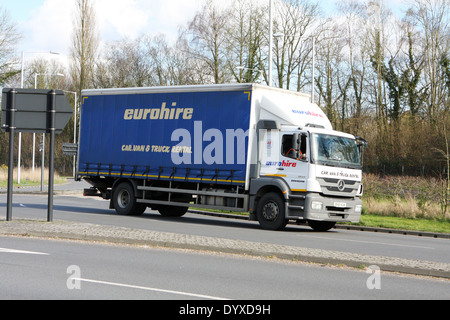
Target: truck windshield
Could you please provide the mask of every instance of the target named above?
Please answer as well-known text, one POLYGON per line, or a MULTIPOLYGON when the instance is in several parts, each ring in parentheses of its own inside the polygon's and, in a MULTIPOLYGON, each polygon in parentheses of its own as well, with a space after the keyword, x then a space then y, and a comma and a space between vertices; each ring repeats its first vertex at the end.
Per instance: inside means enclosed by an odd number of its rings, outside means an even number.
POLYGON ((362 167, 359 151, 356 140, 338 136, 322 134, 312 134, 312 153, 313 161, 318 164, 325 165, 358 169, 362 167))

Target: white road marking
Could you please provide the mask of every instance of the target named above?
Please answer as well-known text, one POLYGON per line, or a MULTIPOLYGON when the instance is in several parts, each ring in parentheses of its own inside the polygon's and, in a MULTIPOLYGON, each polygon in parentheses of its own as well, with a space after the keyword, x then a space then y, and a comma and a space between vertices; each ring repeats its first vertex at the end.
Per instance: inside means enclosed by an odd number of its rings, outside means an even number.
POLYGON ((9 253, 24 254, 41 255, 50 255, 47 253, 37 252, 27 251, 11 249, 4 248, 0 248, 0 253, 9 253))
POLYGON ((218 297, 198 294, 179 291, 169 290, 147 287, 132 285, 111 282, 96 280, 80 278, 75 278, 71 280, 75 280, 99 284, 115 286, 142 290, 159 292, 180 295, 189 296, 197 298, 201 298, 215 300, 229 300, 229 299, 218 297))

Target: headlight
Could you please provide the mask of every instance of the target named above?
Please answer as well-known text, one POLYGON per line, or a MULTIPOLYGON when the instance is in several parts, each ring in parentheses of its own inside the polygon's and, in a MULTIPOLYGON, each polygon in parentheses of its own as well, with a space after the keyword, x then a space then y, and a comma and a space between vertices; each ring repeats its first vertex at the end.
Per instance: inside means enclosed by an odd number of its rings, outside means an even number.
POLYGON ((355 208, 355 213, 361 213, 362 211, 362 205, 356 205, 355 208))
POLYGON ((311 204, 311 208, 314 210, 322 210, 322 202, 316 201, 312 201, 311 204))

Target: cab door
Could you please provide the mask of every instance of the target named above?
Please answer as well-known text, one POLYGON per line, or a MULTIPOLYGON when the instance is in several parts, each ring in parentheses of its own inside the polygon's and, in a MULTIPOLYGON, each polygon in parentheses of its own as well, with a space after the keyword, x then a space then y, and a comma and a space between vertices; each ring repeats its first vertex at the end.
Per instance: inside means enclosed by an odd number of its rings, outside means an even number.
POLYGON ((300 132, 296 133, 287 133, 282 135, 281 140, 281 162, 280 169, 290 187, 292 192, 307 192, 306 188, 309 166, 309 143, 308 134, 305 132, 300 132))

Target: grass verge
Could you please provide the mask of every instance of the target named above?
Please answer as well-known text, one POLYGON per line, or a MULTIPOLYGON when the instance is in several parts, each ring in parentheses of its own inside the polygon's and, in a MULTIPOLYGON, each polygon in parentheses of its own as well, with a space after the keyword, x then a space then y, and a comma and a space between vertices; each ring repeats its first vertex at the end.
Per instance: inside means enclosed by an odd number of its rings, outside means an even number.
MULTIPOLYGON (((34 172, 30 169, 25 169, 21 170, 21 182, 19 185, 17 182, 17 169, 14 169, 13 182, 14 187, 20 187, 39 186, 41 183, 41 170, 39 169, 35 170, 34 172)), ((0 187, 5 188, 8 186, 8 176, 7 167, 0 167, 0 187)), ((60 184, 66 182, 66 178, 59 176, 56 172, 54 175, 54 184, 60 184)), ((49 173, 48 169, 45 169, 44 174, 44 184, 48 186, 48 181, 49 173)))
POLYGON ((447 220, 426 219, 418 218, 408 218, 391 216, 371 215, 366 214, 361 216, 361 222, 355 225, 370 227, 386 228, 390 229, 403 230, 417 231, 439 233, 450 233, 450 220, 446 219, 447 220))
POLYGON ((441 179, 430 177, 390 176, 383 175, 365 174, 363 177, 364 193, 363 200, 363 214, 361 217, 361 222, 357 225, 372 227, 388 228, 392 229, 442 233, 450 233, 450 213, 444 211, 442 206, 443 202, 442 194, 444 186, 441 179))

